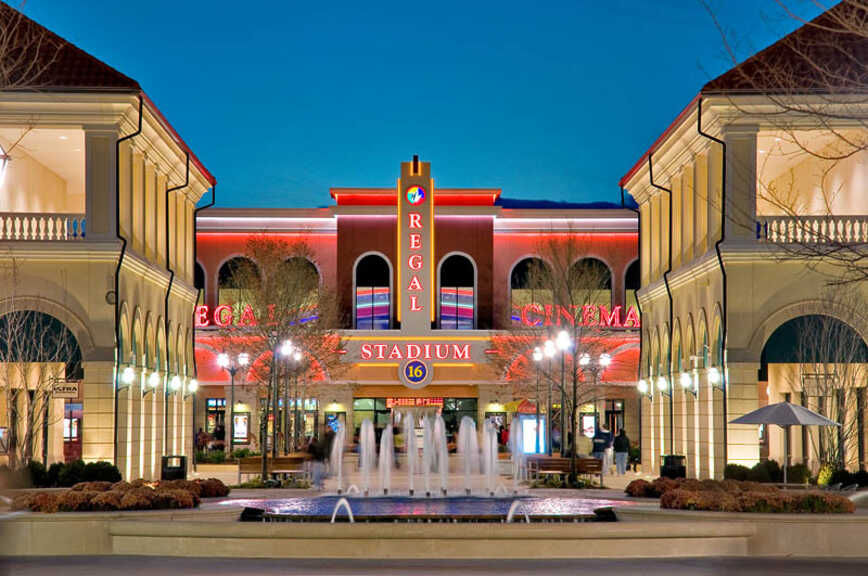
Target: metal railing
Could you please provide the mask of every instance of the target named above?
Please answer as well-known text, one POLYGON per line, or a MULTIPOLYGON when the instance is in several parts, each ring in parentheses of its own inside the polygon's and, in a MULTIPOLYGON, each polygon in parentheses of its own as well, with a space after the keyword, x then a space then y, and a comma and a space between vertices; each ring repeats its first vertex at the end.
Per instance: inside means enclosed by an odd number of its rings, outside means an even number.
POLYGON ((857 216, 764 216, 759 218, 756 223, 756 237, 760 242, 779 243, 812 244, 851 244, 868 243, 868 214, 857 216))
POLYGON ((84 214, 36 213, 0 213, 0 241, 72 241, 85 239, 86 234, 86 219, 84 214))

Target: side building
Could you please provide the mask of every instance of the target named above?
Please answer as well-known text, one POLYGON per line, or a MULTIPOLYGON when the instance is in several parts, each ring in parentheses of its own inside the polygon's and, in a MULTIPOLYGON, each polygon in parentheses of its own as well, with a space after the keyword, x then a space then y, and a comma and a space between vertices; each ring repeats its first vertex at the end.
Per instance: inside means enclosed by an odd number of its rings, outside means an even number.
POLYGON ((196 299, 194 284, 194 208, 216 182, 136 82, 4 4, 0 4, 0 25, 12 31, 2 56, 11 60, 18 51, 34 53, 33 68, 19 71, 12 62, 4 62, 4 70, 13 70, 0 89, 0 301, 0 338, 4 344, 0 385, 0 462, 16 466, 31 459, 49 463, 82 458, 87 461, 106 460, 116 463, 124 478, 156 478, 162 455, 191 455, 192 443, 191 417, 194 370, 192 312, 196 299))
POLYGON ((643 405, 642 438, 643 458, 657 474, 663 454, 684 456, 689 477, 722 478, 726 464, 751 466, 762 460, 805 464, 815 475, 821 465, 863 470, 868 455, 866 409, 868 318, 864 305, 868 300, 865 260, 868 255, 868 136, 864 127, 866 77, 863 65, 847 70, 847 53, 860 63, 868 52, 865 37, 850 33, 841 23, 851 21, 853 4, 844 2, 707 84, 620 182, 640 205, 641 287, 638 293, 643 322, 639 388, 643 405), (840 422, 840 428, 768 428, 729 424, 734 419, 767 404, 783 401, 800 404, 840 422))

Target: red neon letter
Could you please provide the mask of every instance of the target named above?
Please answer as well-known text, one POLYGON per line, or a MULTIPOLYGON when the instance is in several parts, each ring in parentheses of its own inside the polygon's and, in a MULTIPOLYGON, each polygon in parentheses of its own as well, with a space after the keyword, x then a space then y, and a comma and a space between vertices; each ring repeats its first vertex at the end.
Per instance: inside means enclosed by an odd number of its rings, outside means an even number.
POLYGON ((387 345, 383 344, 378 344, 373 347, 377 349, 377 359, 381 360, 384 359, 385 351, 387 345))
POLYGON ((566 307, 562 306, 558 306, 559 313, 558 320, 558 326, 560 326, 560 319, 562 318, 571 326, 575 326, 575 318, 566 307))
POLYGON ((214 313, 213 317, 215 325, 222 327, 227 326, 232 323, 233 319, 233 315, 231 306, 227 305, 221 305, 214 309, 214 313), (228 317, 223 314, 228 312, 228 317))
POLYGON ((210 323, 208 317, 209 307, 204 305, 196 307, 194 322, 196 327, 207 327, 210 323))
POLYGON ((410 269, 415 270, 420 270, 423 264, 423 258, 421 254, 414 254, 409 257, 408 261, 408 265, 410 269))
POLYGON ((627 309, 627 313, 624 321, 623 326, 627 328, 640 328, 640 318, 638 313, 635 307, 629 306, 627 309))
POLYGON ((590 305, 584 305, 582 308, 582 322, 584 326, 597 326, 597 320, 595 316, 595 307, 590 305))
POLYGON ((244 307, 242 312, 241 317, 239 321, 239 326, 257 326, 257 321, 254 312, 251 306, 249 304, 244 307))
POLYGON ((414 312, 423 310, 423 307, 418 304, 418 296, 416 295, 412 295, 408 298, 410 298, 410 311, 414 312))
POLYGON ((409 249, 413 250, 422 248, 421 234, 417 233, 411 233, 409 236, 410 243, 409 244, 409 249))
POLYGON ((611 313, 609 313, 607 307, 603 305, 598 306, 599 312, 600 325, 603 326, 619 328, 622 326, 620 321, 621 311, 621 306, 619 305, 614 306, 611 313))
POLYGON ((415 212, 408 213, 408 219, 409 221, 408 225, 410 229, 422 229, 421 218, 421 213, 415 212))
POLYGON ((418 290, 416 291, 422 290, 422 286, 420 280, 419 282, 418 276, 414 275, 411 280, 408 287, 408 290, 418 290))
POLYGON ((453 344, 453 359, 458 360, 464 359, 465 360, 470 360, 470 345, 468 344, 461 345, 453 344))
POLYGON ((372 356, 372 348, 370 344, 362 344, 360 352, 360 360, 370 360, 372 356))
POLYGON ((417 344, 407 344, 406 349, 406 355, 407 359, 416 359, 420 357, 421 353, 421 347, 417 344))
POLYGON ((521 320, 524 325, 531 326, 537 326, 541 324, 542 320, 539 318, 535 319, 531 319, 530 314, 532 312, 542 317, 542 307, 538 304, 529 304, 521 307, 521 320))

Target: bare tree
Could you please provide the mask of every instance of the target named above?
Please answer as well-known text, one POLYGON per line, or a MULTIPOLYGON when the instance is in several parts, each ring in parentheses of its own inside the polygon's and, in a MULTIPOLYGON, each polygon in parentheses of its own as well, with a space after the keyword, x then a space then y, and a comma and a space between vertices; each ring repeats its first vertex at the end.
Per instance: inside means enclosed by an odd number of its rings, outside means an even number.
MULTIPOLYGON (((339 326, 337 298, 327 289, 320 286, 318 274, 310 262, 312 251, 305 241, 290 242, 262 235, 253 237, 246 243, 245 256, 256 265, 239 265, 230 270, 230 283, 234 288, 233 321, 220 329, 225 337, 243 346, 253 361, 247 381, 255 383, 266 399, 260 410, 260 445, 263 453, 262 478, 267 476, 267 443, 269 413, 274 415, 271 443, 272 458, 277 456, 279 441, 280 392, 289 386, 288 378, 293 362, 304 378, 328 374, 333 377, 342 367, 338 353, 342 343, 335 327, 339 326)), ((287 415, 289 406, 284 406, 287 415)))
POLYGON ((569 432, 561 430, 561 452, 570 456, 570 484, 576 483, 576 444, 578 429, 578 409, 584 404, 597 398, 599 381, 606 366, 599 363, 608 350, 605 336, 609 331, 607 315, 620 313, 620 309, 611 310, 611 275, 607 266, 595 258, 585 258, 590 254, 608 257, 605 247, 596 245, 590 235, 577 233, 547 235, 537 247, 541 262, 528 267, 525 293, 517 296, 527 298, 538 313, 534 318, 536 325, 513 323, 511 329, 493 338, 493 364, 496 370, 512 383, 515 391, 523 393, 533 390, 536 397, 536 378, 540 379, 543 392, 553 389, 563 414, 568 415, 566 422, 569 432), (568 336, 555 358, 535 363, 532 357, 535 348, 542 347, 547 339, 556 340, 562 331, 568 336))
POLYGON ((46 464, 48 444, 48 433, 51 425, 63 418, 63 412, 50 410, 55 386, 70 378, 80 379, 81 357, 77 342, 68 328, 56 318, 23 302, 17 297, 18 267, 13 259, 2 272, 2 284, 4 289, 0 295, 0 387, 3 395, 5 430, 4 439, 11 469, 26 466, 31 460, 41 460, 46 464), (41 447, 41 455, 35 452, 41 447))
MULTIPOLYGON (((798 17, 786 0, 773 0, 779 15, 797 21, 802 27, 739 65, 731 39, 706 1, 700 0, 717 26, 727 58, 735 68, 704 86, 703 94, 724 94, 735 110, 767 127, 768 137, 760 146, 757 168, 757 209, 783 217, 764 219, 756 231, 759 236, 776 243, 781 260, 797 259, 825 275, 829 284, 838 285, 868 281, 868 222, 863 218, 852 218, 852 209, 864 204, 863 190, 855 190, 859 180, 846 175, 864 171, 868 158, 868 3, 863 0, 843 0, 831 8, 818 0, 811 2, 825 12, 811 22, 798 17)), ((729 206, 729 214, 738 225, 751 226, 743 206, 729 206)))

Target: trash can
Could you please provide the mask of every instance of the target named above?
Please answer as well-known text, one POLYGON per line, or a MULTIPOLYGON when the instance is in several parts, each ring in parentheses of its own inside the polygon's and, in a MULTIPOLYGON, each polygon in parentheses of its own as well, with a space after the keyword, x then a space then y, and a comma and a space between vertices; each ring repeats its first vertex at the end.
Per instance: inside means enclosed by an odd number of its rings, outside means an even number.
POLYGON ((674 479, 677 478, 686 478, 686 464, 685 466, 686 457, 683 455, 669 454, 671 455, 661 455, 661 465, 660 474, 662 477, 674 479))
POLYGON ((186 456, 171 455, 161 457, 161 480, 167 481, 170 480, 187 480, 186 456))

